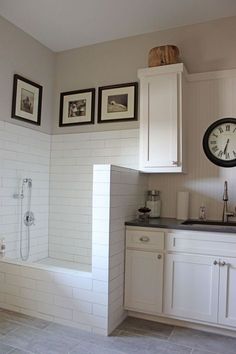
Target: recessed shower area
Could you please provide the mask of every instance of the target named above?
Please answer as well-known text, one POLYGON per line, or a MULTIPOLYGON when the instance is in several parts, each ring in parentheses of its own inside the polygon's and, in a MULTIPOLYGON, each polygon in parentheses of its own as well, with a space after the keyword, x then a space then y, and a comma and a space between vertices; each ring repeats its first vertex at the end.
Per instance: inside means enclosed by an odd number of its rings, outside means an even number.
POLYGON ((0 121, 0 152, 1 156, 0 175, 1 187, 0 246, 0 307, 103 334, 109 334, 126 315, 123 309, 124 253, 124 221, 135 217, 137 208, 143 203, 147 182, 146 177, 135 170, 137 166, 138 133, 136 129, 90 133, 51 135, 0 121))

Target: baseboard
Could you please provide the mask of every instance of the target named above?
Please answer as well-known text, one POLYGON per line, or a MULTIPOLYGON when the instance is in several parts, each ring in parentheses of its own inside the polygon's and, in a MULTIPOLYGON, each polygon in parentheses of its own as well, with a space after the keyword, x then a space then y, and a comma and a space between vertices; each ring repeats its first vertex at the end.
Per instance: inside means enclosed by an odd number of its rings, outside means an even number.
POLYGON ((184 327, 194 329, 217 334, 224 335, 236 338, 236 330, 232 330, 219 325, 216 325, 204 324, 197 321, 191 322, 186 321, 179 318, 163 317, 155 315, 151 315, 137 312, 133 311, 128 311, 128 316, 144 319, 161 323, 180 327, 184 327))

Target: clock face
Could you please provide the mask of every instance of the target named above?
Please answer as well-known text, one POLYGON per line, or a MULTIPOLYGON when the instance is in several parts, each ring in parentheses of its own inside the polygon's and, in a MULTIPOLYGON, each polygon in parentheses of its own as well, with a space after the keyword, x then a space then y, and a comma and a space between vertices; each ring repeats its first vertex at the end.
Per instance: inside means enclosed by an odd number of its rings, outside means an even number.
POLYGON ((219 120, 215 122, 209 127, 205 133, 203 140, 203 148, 206 155, 210 161, 217 165, 224 167, 231 167, 236 166, 236 118, 225 118, 219 120))

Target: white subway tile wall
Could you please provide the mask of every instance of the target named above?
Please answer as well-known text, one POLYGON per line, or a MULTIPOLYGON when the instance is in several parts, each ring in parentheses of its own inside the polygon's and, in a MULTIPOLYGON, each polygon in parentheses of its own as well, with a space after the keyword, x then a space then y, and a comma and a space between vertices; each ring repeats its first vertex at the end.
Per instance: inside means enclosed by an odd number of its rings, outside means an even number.
POLYGON ((143 203, 145 191, 147 187, 147 177, 134 170, 107 165, 94 166, 93 190, 92 235, 93 248, 92 257, 92 272, 63 269, 38 263, 34 264, 15 264, 4 261, 0 262, 0 307, 60 323, 84 329, 91 332, 107 335, 119 324, 126 315, 123 308, 124 258, 124 245, 125 239, 124 220, 135 217, 138 206, 143 203), (101 193, 100 185, 106 184, 108 188, 101 193))
MULTIPOLYGON (((19 231, 20 220, 19 216, 20 210, 20 199, 13 199, 13 194, 19 192, 19 188, 22 178, 29 177, 33 179, 32 198, 32 210, 36 217, 35 225, 31 227, 31 244, 30 261, 35 261, 48 256, 48 224, 49 202, 49 175, 50 153, 50 144, 51 138, 49 135, 1 121, 0 124, 0 218, 0 239, 6 238, 6 256, 15 259, 19 259, 19 231)), ((23 198, 23 210, 26 211, 26 198, 23 198)), ((25 227, 23 232, 24 242, 26 237, 25 227)), ((28 190, 25 190, 26 195, 28 190)))
POLYGON ((108 297, 107 308, 100 306, 96 308, 96 313, 100 313, 101 317, 108 313, 108 326, 107 330, 110 334, 124 318, 126 314, 123 308, 124 278, 124 261, 125 231, 124 222, 133 218, 136 216, 138 207, 143 205, 148 182, 147 175, 141 174, 135 170, 114 166, 102 165, 96 166, 95 164, 93 174, 94 178, 93 183, 93 202, 92 237, 92 270, 95 289, 108 297), (102 185, 106 185, 106 189, 101 188, 102 185))
POLYGON ((110 224, 109 247, 109 303, 108 307, 109 311, 108 326, 108 332, 111 333, 123 319, 126 314, 125 313, 123 307, 124 283, 124 257, 125 253, 124 249, 125 245, 125 235, 124 222, 133 218, 137 215, 137 209, 144 204, 146 191, 148 186, 148 176, 137 171, 116 166, 112 166, 111 171, 110 206, 110 224))
MULTIPOLYGON (((122 303, 123 293, 123 275, 124 269, 122 252, 124 245, 124 222, 126 218, 134 217, 139 203, 139 197, 144 191, 138 172, 130 169, 104 165, 95 166, 95 172, 93 177, 93 164, 98 162, 106 164, 114 161, 128 167, 137 167, 138 130, 52 136, 52 150, 51 148, 51 136, 4 122, 0 122, 0 224, 1 230, 0 239, 5 238, 7 247, 6 260, 0 262, 0 307, 103 334, 108 334, 123 317, 122 303), (17 263, 19 256, 19 213, 20 201, 13 198, 13 194, 18 192, 21 181, 25 176, 33 179, 32 200, 32 209, 36 218, 36 225, 31 228, 32 242, 29 262, 36 262, 48 257, 48 251, 51 257, 61 260, 62 264, 60 268, 46 263, 17 263), (73 261, 92 265, 92 272, 63 269, 63 261, 73 261), (92 196, 93 192, 94 209, 92 215, 92 196), (111 314, 108 327, 108 313, 111 309, 111 314), (93 248, 92 245, 92 228, 93 230, 93 248), (50 228, 47 222, 50 218, 50 228), (12 264, 9 258, 13 258, 12 264)), ((22 203, 26 203, 26 197, 22 203)))
POLYGON ((44 266, 37 264, 33 265, 20 265, 8 263, 4 261, 0 263, 0 277, 1 281, 0 294, 0 307, 37 317, 83 329, 89 331, 107 334, 107 315, 106 317, 108 295, 96 290, 96 282, 93 288, 93 281, 92 273, 69 270, 54 269, 53 272, 50 267, 44 266))
MULTIPOLYGON (((131 130, 109 131, 92 133, 70 134, 56 135, 52 136, 51 155, 50 202, 49 243, 49 256, 53 258, 87 264, 91 264, 92 248, 92 196, 93 164, 116 164, 131 168, 137 168, 138 164, 138 129, 131 130)), ((104 183, 99 184, 99 192, 104 198, 104 193, 109 194, 109 189, 105 180, 104 183)), ((99 203, 98 198, 95 203, 99 203)))

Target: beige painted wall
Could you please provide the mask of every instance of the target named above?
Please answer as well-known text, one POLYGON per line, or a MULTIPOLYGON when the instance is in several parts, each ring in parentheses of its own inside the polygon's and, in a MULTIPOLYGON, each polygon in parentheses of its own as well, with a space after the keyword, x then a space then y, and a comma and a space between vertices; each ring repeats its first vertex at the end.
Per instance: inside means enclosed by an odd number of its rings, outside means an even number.
POLYGON ((11 24, 11 23, 0 17, 0 120, 7 121, 14 124, 23 126, 44 132, 51 133, 52 111, 54 96, 53 92, 54 86, 55 54, 18 28, 11 24), (43 86, 43 95, 42 108, 41 125, 40 127, 22 122, 11 118, 12 91, 13 85, 13 76, 15 73, 19 74, 43 86))
POLYGON ((155 46, 166 44, 176 44, 180 49, 182 58, 190 73, 203 72, 215 70, 228 69, 236 67, 236 47, 235 43, 236 23, 236 17, 232 17, 195 25, 181 27, 174 29, 156 32, 94 45, 63 52, 57 54, 56 63, 56 91, 53 130, 54 134, 102 130, 134 128, 138 127, 138 122, 126 123, 109 123, 90 126, 58 128, 59 112, 59 93, 65 91, 133 81, 137 81, 137 69, 147 66, 147 58, 149 49, 155 46))

